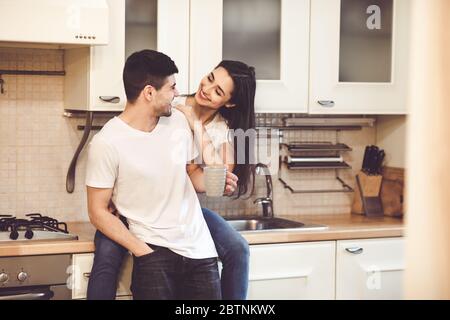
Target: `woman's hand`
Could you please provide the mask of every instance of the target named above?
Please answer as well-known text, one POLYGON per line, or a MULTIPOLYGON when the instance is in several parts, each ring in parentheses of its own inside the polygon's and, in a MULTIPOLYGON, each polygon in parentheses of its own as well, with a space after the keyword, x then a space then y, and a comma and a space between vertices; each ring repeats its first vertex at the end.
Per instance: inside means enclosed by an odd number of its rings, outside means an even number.
POLYGON ((226 183, 224 195, 226 195, 231 196, 234 192, 236 190, 237 186, 238 177, 234 174, 231 172, 227 170, 226 175, 226 183))
POLYGON ((175 108, 183 113, 187 120, 189 124, 191 130, 194 131, 195 125, 197 123, 201 123, 200 121, 193 111, 193 108, 190 106, 183 105, 179 104, 180 105, 175 106, 175 108))

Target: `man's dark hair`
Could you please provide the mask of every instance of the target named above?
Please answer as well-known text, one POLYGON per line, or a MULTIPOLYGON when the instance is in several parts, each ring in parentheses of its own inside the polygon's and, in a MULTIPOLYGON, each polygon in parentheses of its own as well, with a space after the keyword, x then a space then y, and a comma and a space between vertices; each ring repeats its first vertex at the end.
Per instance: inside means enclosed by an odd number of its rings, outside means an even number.
POLYGON ((134 103, 145 86, 150 85, 159 90, 165 83, 167 77, 173 74, 178 73, 178 69, 173 60, 166 55, 160 52, 148 49, 136 52, 130 55, 126 61, 123 72, 123 79, 126 96, 129 102, 134 103))

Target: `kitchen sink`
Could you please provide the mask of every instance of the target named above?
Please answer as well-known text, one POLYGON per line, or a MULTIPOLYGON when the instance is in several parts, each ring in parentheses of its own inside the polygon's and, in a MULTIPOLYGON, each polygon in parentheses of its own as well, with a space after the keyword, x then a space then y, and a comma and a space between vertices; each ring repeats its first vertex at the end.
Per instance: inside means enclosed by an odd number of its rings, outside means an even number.
POLYGON ((249 217, 232 217, 228 218, 226 217, 227 222, 236 230, 242 232, 281 231, 320 230, 324 230, 328 228, 326 225, 316 224, 308 224, 304 223, 281 218, 249 217))

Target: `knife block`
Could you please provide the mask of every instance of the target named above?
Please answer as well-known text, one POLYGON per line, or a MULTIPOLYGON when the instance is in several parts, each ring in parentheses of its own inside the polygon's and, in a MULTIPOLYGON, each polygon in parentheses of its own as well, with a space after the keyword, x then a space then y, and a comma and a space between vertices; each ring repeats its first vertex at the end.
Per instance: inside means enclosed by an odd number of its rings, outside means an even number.
POLYGON ((361 171, 356 176, 357 187, 355 189, 355 195, 352 207, 352 213, 359 214, 363 214, 367 216, 383 216, 383 208, 381 199, 380 194, 382 181, 383 179, 382 175, 368 175, 361 171))

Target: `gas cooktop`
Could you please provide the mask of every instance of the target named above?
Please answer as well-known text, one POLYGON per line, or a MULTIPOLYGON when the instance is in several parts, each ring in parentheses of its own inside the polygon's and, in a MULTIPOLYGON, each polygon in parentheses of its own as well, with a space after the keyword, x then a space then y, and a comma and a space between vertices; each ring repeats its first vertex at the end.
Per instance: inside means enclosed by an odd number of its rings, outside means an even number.
POLYGON ((68 240, 78 240, 77 236, 69 233, 67 229, 67 224, 50 217, 43 216, 39 213, 31 213, 26 214, 26 218, 17 218, 11 215, 0 215, 0 242, 23 241, 45 241, 68 240))

